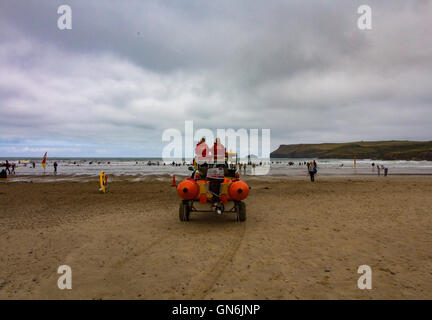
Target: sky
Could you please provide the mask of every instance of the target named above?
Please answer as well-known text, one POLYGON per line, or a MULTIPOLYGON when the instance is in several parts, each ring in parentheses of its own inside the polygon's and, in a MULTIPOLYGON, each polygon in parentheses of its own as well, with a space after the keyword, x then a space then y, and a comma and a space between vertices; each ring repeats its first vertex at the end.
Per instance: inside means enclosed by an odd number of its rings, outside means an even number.
POLYGON ((431 140, 432 98, 432 1, 420 0, 340 1, 183 0, 133 1, 43 0, 31 1, 1 0, 0 7, 0 156, 34 157, 48 151, 50 156, 78 157, 83 156, 108 157, 160 157, 163 148, 162 135, 165 130, 173 128, 183 131, 186 120, 192 120, 195 128, 271 129, 271 151, 281 144, 302 143, 343 142, 366 140, 431 140), (356 22, 360 16, 356 9, 365 3, 372 8, 372 30, 360 30, 356 22), (57 25, 59 5, 68 4, 72 10, 72 30, 60 30, 57 25))

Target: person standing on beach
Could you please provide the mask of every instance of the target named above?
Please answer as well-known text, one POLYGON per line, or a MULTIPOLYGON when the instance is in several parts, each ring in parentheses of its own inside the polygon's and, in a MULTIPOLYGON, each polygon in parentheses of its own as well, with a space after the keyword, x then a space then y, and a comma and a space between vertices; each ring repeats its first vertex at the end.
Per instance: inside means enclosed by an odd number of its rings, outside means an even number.
POLYGON ((381 170, 379 163, 377 166, 377 171, 379 177, 380 175, 380 168, 381 170))
POLYGON ((56 176, 57 172, 57 169, 58 165, 56 161, 55 161, 53 165, 54 165, 54 173, 56 176))
POLYGON ((317 170, 317 168, 315 164, 314 166, 315 161, 308 163, 308 172, 310 176, 311 182, 314 182, 314 175, 316 174, 317 170))
POLYGON ((8 173, 9 175, 10 173, 10 164, 8 160, 6 160, 5 164, 6 170, 8 173))
POLYGON ((384 166, 383 165, 384 172, 384 176, 387 176, 388 174, 388 167, 384 166))

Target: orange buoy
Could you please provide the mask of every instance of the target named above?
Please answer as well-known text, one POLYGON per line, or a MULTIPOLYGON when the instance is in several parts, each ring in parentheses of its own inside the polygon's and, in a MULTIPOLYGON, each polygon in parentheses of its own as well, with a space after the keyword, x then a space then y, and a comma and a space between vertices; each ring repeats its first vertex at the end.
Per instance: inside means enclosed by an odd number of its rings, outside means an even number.
POLYGON ((245 182, 241 181, 236 181, 231 184, 228 190, 229 195, 231 199, 239 201, 244 199, 248 196, 249 192, 249 187, 245 182))
POLYGON ((174 187, 178 186, 176 184, 175 175, 173 175, 172 185, 170 186, 176 186, 174 187))
POLYGON ((199 192, 199 188, 197 183, 195 181, 191 180, 186 180, 179 183, 179 184, 177 188, 177 192, 179 196, 185 200, 190 200, 196 198, 199 192))

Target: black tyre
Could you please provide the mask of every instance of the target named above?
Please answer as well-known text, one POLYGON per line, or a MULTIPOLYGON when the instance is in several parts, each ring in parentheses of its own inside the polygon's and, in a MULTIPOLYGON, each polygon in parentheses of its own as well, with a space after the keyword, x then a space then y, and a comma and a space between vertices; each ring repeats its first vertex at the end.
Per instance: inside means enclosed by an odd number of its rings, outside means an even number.
POLYGON ((179 212, 179 217, 180 221, 189 221, 190 212, 190 208, 188 204, 189 203, 182 203, 184 202, 180 203, 179 212))
POLYGON ((241 221, 241 222, 246 220, 246 205, 245 203, 240 201, 237 205, 237 221, 241 221))
POLYGON ((191 207, 188 202, 187 204, 186 202, 185 207, 185 211, 186 221, 190 221, 189 220, 191 209, 191 207))

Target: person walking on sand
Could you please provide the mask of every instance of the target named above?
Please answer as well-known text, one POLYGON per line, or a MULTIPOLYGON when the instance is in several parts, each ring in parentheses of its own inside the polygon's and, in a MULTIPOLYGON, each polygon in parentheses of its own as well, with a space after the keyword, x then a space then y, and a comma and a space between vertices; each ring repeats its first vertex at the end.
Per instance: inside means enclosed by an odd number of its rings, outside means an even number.
POLYGON ((57 173, 57 169, 58 165, 56 161, 55 161, 53 165, 54 165, 54 175, 58 174, 57 173))
POLYGON ((388 174, 388 167, 384 166, 383 165, 384 172, 384 176, 387 176, 388 174))
POLYGON ((380 172, 381 168, 379 164, 377 166, 377 172, 378 176, 380 176, 380 172))
POLYGON ((314 176, 317 172, 316 162, 315 161, 308 163, 308 172, 310 176, 311 182, 314 182, 314 176))

